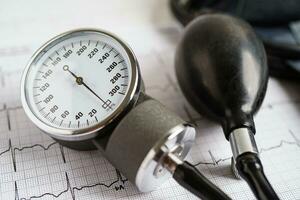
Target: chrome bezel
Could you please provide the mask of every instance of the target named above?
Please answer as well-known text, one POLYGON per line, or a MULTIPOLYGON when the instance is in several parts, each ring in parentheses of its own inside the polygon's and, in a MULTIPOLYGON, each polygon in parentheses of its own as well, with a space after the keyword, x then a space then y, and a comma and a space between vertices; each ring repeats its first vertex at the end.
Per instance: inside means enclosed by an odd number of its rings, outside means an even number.
POLYGON ((83 28, 85 29, 78 29, 65 32, 53 38, 40 47, 34 54, 25 68, 22 75, 21 84, 21 101, 25 112, 32 122, 40 129, 44 132, 52 137, 60 140, 69 141, 81 141, 91 139, 95 137, 99 134, 99 131, 106 127, 113 122, 116 118, 129 109, 131 104, 136 102, 141 89, 140 84, 141 84, 141 80, 138 63, 134 54, 130 47, 118 37, 111 33, 103 30, 97 29, 83 28), (78 129, 62 129, 55 127, 49 125, 40 120, 34 113, 31 108, 26 99, 26 83, 27 75, 30 69, 34 62, 41 54, 45 53, 47 49, 49 49, 56 44, 75 35, 84 32, 91 32, 103 34, 111 38, 117 42, 123 47, 126 52, 129 59, 132 73, 129 88, 128 86, 128 91, 123 101, 115 111, 109 116, 105 119, 94 125, 90 127, 78 129))
POLYGON ((148 153, 145 158, 142 162, 137 172, 135 180, 135 184, 141 192, 149 192, 155 190, 164 182, 169 179, 172 175, 164 166, 162 162, 165 155, 173 152, 174 148, 178 145, 183 147, 182 151, 177 155, 179 159, 184 160, 191 148, 195 138, 196 132, 194 127, 187 123, 183 123, 176 126, 169 130, 165 137, 158 141, 148 153), (177 141, 174 143, 172 142, 177 141))

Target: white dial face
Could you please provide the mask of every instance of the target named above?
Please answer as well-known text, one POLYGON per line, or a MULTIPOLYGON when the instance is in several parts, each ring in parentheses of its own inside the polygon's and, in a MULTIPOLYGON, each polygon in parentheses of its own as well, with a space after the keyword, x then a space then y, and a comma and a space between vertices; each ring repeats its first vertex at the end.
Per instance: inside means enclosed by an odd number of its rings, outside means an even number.
POLYGON ((91 127, 112 116, 116 110, 124 100, 127 95, 129 87, 131 83, 132 73, 131 62, 124 47, 116 39, 109 35, 101 32, 84 30, 67 34, 57 38, 44 47, 35 57, 29 67, 25 75, 24 88, 25 98, 28 106, 33 114, 42 122, 54 128, 75 130, 91 127))

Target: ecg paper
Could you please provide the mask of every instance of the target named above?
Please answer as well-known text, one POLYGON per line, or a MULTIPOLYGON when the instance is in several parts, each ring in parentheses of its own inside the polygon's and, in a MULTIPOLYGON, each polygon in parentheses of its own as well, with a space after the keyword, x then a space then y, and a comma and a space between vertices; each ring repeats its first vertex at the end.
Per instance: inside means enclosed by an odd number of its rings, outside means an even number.
MULTIPOLYGON (((133 199, 137 200, 168 199, 177 200, 186 199, 190 200, 197 198, 170 179, 157 190, 149 193, 141 193, 97 151, 91 151, 79 152, 62 146, 36 128, 29 120, 22 109, 19 96, 20 90, 19 86, 22 70, 35 50, 49 37, 44 35, 34 42, 9 44, 7 40, 0 45, 0 199, 7 200, 46 199, 60 200, 99 199, 133 199)), ((174 71, 174 55, 176 46, 181 34, 181 27, 171 25, 157 27, 151 32, 151 28, 138 30, 145 35, 141 38, 128 34, 132 32, 116 30, 123 34, 130 44, 132 43, 139 62, 147 93, 153 97, 159 100, 169 108, 197 127, 197 139, 187 159, 230 196, 234 199, 255 199, 245 181, 234 178, 231 168, 231 152, 229 143, 225 139, 219 125, 209 121, 197 114, 184 98, 177 83, 174 71), (146 38, 150 38, 148 43, 159 44, 151 46, 140 44, 146 38)), ((264 168, 268 177, 281 199, 300 199, 300 84, 270 79, 266 98, 261 109, 255 118, 257 131, 256 138, 264 168)), ((83 25, 79 23, 75 26, 83 25)))

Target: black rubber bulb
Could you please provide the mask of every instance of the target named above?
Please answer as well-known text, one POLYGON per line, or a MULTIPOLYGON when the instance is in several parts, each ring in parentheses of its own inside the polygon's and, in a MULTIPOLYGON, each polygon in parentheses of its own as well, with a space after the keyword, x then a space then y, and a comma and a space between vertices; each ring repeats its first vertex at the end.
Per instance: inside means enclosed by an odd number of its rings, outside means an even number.
POLYGON ((175 63, 176 67, 176 72, 179 83, 186 97, 196 110, 202 114, 206 115, 216 120, 221 123, 227 140, 232 130, 241 127, 248 127, 255 134, 255 127, 253 121, 253 115, 259 108, 265 95, 268 79, 268 71, 265 51, 261 42, 257 37, 251 27, 245 22, 227 15, 217 14, 212 14, 199 17, 190 23, 186 28, 185 32, 177 50, 175 63))
POLYGON ((209 116, 222 124, 226 138, 230 141, 236 168, 241 176, 246 180, 256 197, 261 200, 275 200, 279 199, 264 173, 262 164, 259 158, 257 149, 254 138, 255 128, 253 120, 253 115, 260 107, 265 95, 268 81, 268 71, 264 47, 251 28, 247 23, 231 16, 219 14, 209 14, 197 18, 188 25, 177 50, 175 65, 179 83, 186 97, 194 107, 198 111, 203 114, 209 116))

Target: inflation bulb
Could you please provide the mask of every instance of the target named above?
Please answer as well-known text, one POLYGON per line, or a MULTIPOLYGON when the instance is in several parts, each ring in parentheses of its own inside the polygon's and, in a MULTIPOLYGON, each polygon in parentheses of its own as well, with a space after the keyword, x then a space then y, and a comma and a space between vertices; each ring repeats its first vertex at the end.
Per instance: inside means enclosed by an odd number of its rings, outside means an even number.
POLYGON ((255 131, 253 116, 259 109, 265 96, 268 79, 268 71, 264 47, 252 29, 246 22, 230 16, 221 14, 209 14, 198 17, 187 26, 183 37, 177 49, 175 64, 177 77, 181 88, 185 96, 195 109, 200 113, 220 123, 222 126, 226 139, 230 141, 233 154, 234 164, 240 176, 245 179, 258 199, 279 199, 264 174, 262 165, 260 161, 254 137, 255 131))

